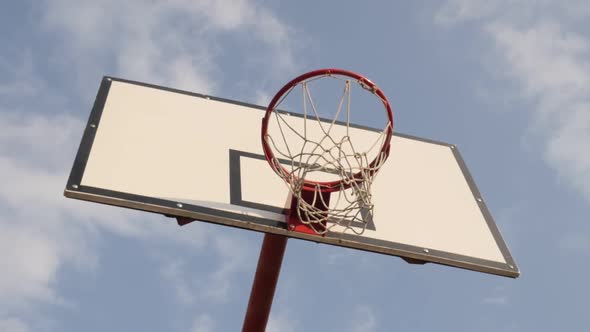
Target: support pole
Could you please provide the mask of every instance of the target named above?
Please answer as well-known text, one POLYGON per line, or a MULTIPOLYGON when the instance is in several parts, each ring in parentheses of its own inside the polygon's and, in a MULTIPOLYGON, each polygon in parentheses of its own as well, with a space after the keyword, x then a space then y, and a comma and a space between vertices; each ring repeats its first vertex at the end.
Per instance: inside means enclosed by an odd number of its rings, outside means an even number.
POLYGON ((253 283, 249 301, 243 326, 243 332, 261 332, 265 331, 269 316, 279 275, 288 238, 284 236, 266 233, 263 240, 255 276, 253 283))

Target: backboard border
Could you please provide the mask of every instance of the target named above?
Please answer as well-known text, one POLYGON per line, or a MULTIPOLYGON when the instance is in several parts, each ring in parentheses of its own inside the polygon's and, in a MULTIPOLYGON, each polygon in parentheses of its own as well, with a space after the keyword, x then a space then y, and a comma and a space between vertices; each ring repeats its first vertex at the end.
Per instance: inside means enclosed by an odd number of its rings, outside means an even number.
MULTIPOLYGON (((351 234, 330 233, 319 242, 317 236, 288 231, 285 223, 274 220, 207 208, 184 203, 179 207, 179 202, 163 199, 143 196, 80 185, 90 155, 96 132, 100 125, 101 116, 113 81, 131 84, 243 106, 264 111, 265 107, 242 102, 145 83, 105 76, 102 80, 79 147, 64 193, 66 197, 167 215, 191 218, 207 222, 245 229, 276 234, 314 242, 342 246, 350 248, 408 258, 503 276, 515 278, 519 276, 520 272, 489 211, 482 196, 456 146, 442 142, 394 132, 395 136, 446 146, 451 149, 494 239, 502 254, 506 264, 453 253, 388 241, 366 238, 361 242, 351 234)), ((370 127, 350 124, 353 127, 368 130, 380 130, 370 127)), ((280 111, 293 116, 303 116, 297 113, 280 111)))

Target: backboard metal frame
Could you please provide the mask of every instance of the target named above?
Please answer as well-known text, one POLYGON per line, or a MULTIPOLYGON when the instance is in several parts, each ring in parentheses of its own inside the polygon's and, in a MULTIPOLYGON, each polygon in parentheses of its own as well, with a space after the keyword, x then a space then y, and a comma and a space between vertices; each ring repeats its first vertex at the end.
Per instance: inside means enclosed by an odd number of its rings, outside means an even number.
MULTIPOLYGON (((170 200, 144 196, 94 187, 81 185, 82 180, 97 130, 100 125, 101 116, 113 81, 131 84, 188 95, 197 98, 204 98, 226 103, 240 105, 259 110, 262 118, 266 107, 195 93, 111 77, 104 77, 102 81, 75 159, 64 193, 65 197, 161 214, 168 216, 180 217, 228 226, 285 236, 310 241, 396 256, 415 262, 430 262, 513 278, 520 276, 518 268, 505 243, 483 199, 456 146, 441 142, 398 133, 393 135, 450 147, 474 197, 477 197, 478 205, 490 231, 506 263, 498 262, 437 250, 375 239, 359 237, 351 234, 331 233, 324 237, 304 233, 289 231, 286 222, 241 214, 170 200)), ((232 204, 243 205, 247 207, 265 208, 260 206, 248 206, 248 202, 240 202, 239 194, 232 192, 232 204)), ((239 158, 250 157, 259 158, 259 156, 244 154, 236 150, 230 160, 239 162, 239 158)), ((240 176, 233 170, 229 177, 240 176)), ((368 130, 377 130, 371 128, 359 126, 357 127, 368 130)), ((302 116, 296 113, 288 113, 293 116, 302 116)), ((277 210, 271 212, 285 213, 277 210)))

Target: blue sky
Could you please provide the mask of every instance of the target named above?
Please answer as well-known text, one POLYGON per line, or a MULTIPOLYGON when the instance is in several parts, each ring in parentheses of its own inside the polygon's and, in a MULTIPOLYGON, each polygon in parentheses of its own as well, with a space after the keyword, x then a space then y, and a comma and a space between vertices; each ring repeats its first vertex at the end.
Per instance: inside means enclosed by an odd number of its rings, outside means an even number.
POLYGON ((458 144, 523 274, 516 280, 434 265, 412 266, 397 258, 289 240, 268 331, 570 331, 587 329, 590 266, 590 139, 590 5, 587 1, 457 0, 406 3, 385 1, 317 3, 313 1, 105 1, 55 0, 4 3, 0 16, 0 183, 0 332, 47 331, 235 331, 241 328, 262 235, 198 222, 181 229, 164 217, 65 199, 61 194, 101 78, 104 74, 263 104, 293 75, 321 67, 339 67, 363 73, 379 84, 394 106, 397 131, 458 144))

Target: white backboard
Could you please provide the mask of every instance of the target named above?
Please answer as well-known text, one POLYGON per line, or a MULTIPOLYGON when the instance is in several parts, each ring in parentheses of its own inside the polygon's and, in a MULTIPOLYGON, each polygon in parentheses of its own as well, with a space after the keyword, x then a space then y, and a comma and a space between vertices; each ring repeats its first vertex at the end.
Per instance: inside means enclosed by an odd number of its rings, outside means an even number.
MULTIPOLYGON (((140 83, 104 77, 65 191, 67 197, 131 208, 308 240, 397 256, 416 262, 431 262, 516 278, 519 272, 487 208, 456 147, 448 144, 395 133, 392 139, 390 156, 375 180, 372 188, 374 207, 373 219, 362 235, 334 233, 318 236, 289 231, 286 226, 286 204, 290 193, 282 180, 271 170, 262 153, 260 130, 264 107, 140 83)), ((378 133, 374 129, 357 126, 355 130, 369 139, 378 133)))

